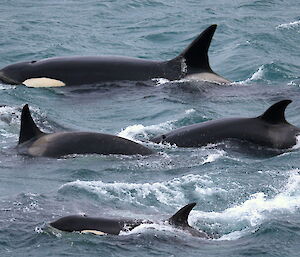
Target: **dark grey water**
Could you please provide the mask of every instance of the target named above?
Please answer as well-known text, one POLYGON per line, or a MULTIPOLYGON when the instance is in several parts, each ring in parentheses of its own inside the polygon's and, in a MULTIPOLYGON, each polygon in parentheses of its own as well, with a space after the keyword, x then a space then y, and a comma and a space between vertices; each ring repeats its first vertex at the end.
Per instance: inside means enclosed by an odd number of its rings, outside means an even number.
POLYGON ((68 130, 95 131, 116 134, 139 141, 147 141, 151 136, 186 125, 217 118, 239 116, 251 117, 259 115, 274 102, 286 98, 293 100, 286 113, 288 122, 300 126, 300 64, 300 28, 299 3, 292 1, 128 1, 29 1, 3 0, 0 9, 0 67, 19 61, 66 55, 95 55, 108 54, 167 60, 177 55, 207 26, 215 23, 219 25, 209 52, 211 65, 215 71, 236 83, 230 86, 222 86, 180 81, 176 82, 120 83, 71 88, 40 89, 0 84, 1 101, 0 114, 0 256, 62 256, 67 255, 90 256, 177 256, 299 256, 300 224, 300 198, 299 149, 273 156, 261 151, 255 154, 241 152, 233 145, 215 145, 194 149, 187 149, 143 143, 156 150, 158 154, 146 157, 102 156, 76 156, 60 159, 30 158, 17 155, 14 148, 18 140, 21 107, 26 103, 30 105, 34 118, 42 129, 49 132, 68 130), (47 223, 64 215, 83 213, 93 216, 141 218, 159 221, 167 218, 185 204, 194 201, 198 203, 188 220, 194 227, 220 235, 218 240, 199 239, 165 225, 145 225, 120 236, 95 236, 52 232, 47 227, 47 223))

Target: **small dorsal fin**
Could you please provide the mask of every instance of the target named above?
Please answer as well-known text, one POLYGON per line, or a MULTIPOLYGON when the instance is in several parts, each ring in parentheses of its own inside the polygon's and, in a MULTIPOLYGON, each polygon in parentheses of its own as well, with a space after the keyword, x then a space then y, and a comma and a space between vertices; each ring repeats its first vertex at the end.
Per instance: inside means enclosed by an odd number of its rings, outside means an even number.
POLYGON ((192 209, 195 207, 196 203, 190 203, 183 207, 177 212, 168 220, 171 225, 180 226, 189 226, 188 221, 188 217, 192 209))
POLYGON ((31 116, 29 109, 28 104, 25 104, 22 110, 21 119, 21 126, 19 138, 19 144, 20 144, 29 140, 35 137, 37 137, 43 134, 40 130, 36 125, 31 116))
POLYGON ((258 117, 260 118, 267 122, 275 124, 282 123, 288 123, 285 118, 285 111, 286 107, 292 102, 292 100, 283 100, 278 102, 274 104, 270 107, 260 116, 258 117))
POLYGON ((193 68, 202 70, 210 72, 212 72, 212 71, 209 64, 208 51, 212 38, 217 27, 217 25, 215 24, 210 26, 206 29, 178 56, 186 58, 185 59, 185 61, 188 68, 193 68))

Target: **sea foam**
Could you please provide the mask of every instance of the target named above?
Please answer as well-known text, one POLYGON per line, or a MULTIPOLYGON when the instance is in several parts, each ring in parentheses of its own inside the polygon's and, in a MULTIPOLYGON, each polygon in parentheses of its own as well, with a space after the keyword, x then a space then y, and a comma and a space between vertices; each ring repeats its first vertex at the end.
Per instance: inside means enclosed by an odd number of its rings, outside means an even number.
POLYGON ((263 79, 264 73, 264 65, 261 65, 256 72, 253 73, 251 77, 246 79, 246 80, 235 82, 232 84, 246 84, 263 79))
POLYGON ((199 195, 210 195, 223 189, 218 189, 214 186, 210 189, 212 182, 205 176, 190 174, 188 175, 163 182, 147 183, 127 183, 123 182, 105 183, 101 181, 81 181, 79 180, 67 183, 60 187, 59 191, 68 191, 76 188, 81 189, 94 194, 101 198, 116 199, 133 203, 144 204, 146 199, 155 199, 159 202, 168 205, 172 205, 179 207, 190 200, 186 198, 185 189, 188 188, 193 191, 194 191, 199 195))
POLYGON ((139 141, 138 138, 140 136, 147 140, 149 139, 149 135, 153 134, 164 133, 169 131, 175 128, 174 123, 178 121, 178 120, 188 116, 195 112, 195 109, 187 109, 189 110, 185 110, 183 114, 182 113, 178 119, 171 120, 154 125, 145 126, 141 124, 137 124, 129 126, 124 129, 120 132, 119 131, 118 136, 128 139, 136 141, 139 141))
POLYGON ((235 206, 226 209, 220 212, 211 212, 195 211, 190 214, 191 223, 196 223, 200 220, 210 220, 215 223, 216 222, 223 224, 225 226, 238 227, 238 223, 244 224, 246 222, 250 227, 254 227, 260 224, 270 217, 270 213, 272 218, 275 213, 289 212, 293 212, 300 207, 300 177, 299 170, 292 170, 285 186, 280 192, 273 197, 268 197, 264 192, 258 192, 250 196, 250 198, 235 206))
POLYGON ((294 28, 300 26, 300 20, 296 21, 288 23, 281 24, 276 27, 276 29, 289 29, 294 28))

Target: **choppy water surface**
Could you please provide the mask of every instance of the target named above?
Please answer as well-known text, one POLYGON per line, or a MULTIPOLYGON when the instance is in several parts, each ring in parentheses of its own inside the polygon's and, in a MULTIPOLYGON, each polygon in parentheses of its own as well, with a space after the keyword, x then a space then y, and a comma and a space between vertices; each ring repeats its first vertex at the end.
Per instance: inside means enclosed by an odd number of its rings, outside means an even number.
POLYGON ((48 132, 67 130, 96 131, 115 134, 141 142, 147 141, 151 136, 186 125, 218 118, 238 116, 250 117, 259 115, 274 102, 286 98, 294 100, 285 113, 289 122, 300 127, 300 43, 300 3, 293 1, 139 1, 81 1, 69 0, 63 1, 3 0, 0 9, 0 68, 14 62, 55 56, 112 54, 163 60, 170 59, 178 54, 207 26, 215 23, 219 25, 209 52, 211 64, 214 70, 236 83, 229 86, 212 85, 187 81, 166 82, 159 80, 148 83, 119 83, 72 88, 38 89, 0 84, 1 103, 0 110, 0 256, 56 256, 63 255, 94 256, 299 256, 300 226, 300 152, 296 149, 274 156, 261 151, 254 153, 242 152, 233 145, 212 145, 196 149, 187 149, 143 143, 158 151, 156 155, 146 157, 102 156, 75 156, 58 159, 20 157, 14 149, 18 140, 21 107, 28 102, 39 127, 48 132), (159 221, 168 218, 184 205, 194 201, 198 203, 188 221, 195 227, 218 235, 219 239, 203 240, 164 225, 144 225, 120 236, 102 236, 56 233, 46 228, 48 222, 65 215, 83 213, 93 216, 141 218, 159 221))

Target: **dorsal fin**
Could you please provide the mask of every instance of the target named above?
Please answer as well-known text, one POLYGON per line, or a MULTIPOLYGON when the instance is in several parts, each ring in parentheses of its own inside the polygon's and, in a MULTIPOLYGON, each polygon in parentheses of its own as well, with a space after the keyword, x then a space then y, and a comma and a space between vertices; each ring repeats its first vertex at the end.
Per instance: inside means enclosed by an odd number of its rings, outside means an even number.
POLYGON ((171 225, 180 226, 189 226, 188 221, 188 217, 192 209, 195 207, 196 203, 190 203, 183 207, 177 212, 168 220, 171 225))
POLYGON ((288 123, 285 118, 285 110, 288 105, 293 101, 290 100, 283 100, 274 104, 265 111, 259 118, 263 120, 273 124, 284 123, 288 123))
POLYGON ((210 68, 208 55, 208 51, 212 38, 217 27, 217 25, 215 24, 210 26, 206 29, 178 56, 180 57, 184 57, 185 59, 186 64, 188 68, 193 68, 202 70, 210 72, 212 72, 212 69, 210 68))
POLYGON ((43 134, 40 130, 36 125, 31 116, 29 109, 28 104, 25 104, 22 110, 21 119, 21 126, 19 138, 19 144, 20 144, 29 140, 35 137, 37 137, 43 134))

